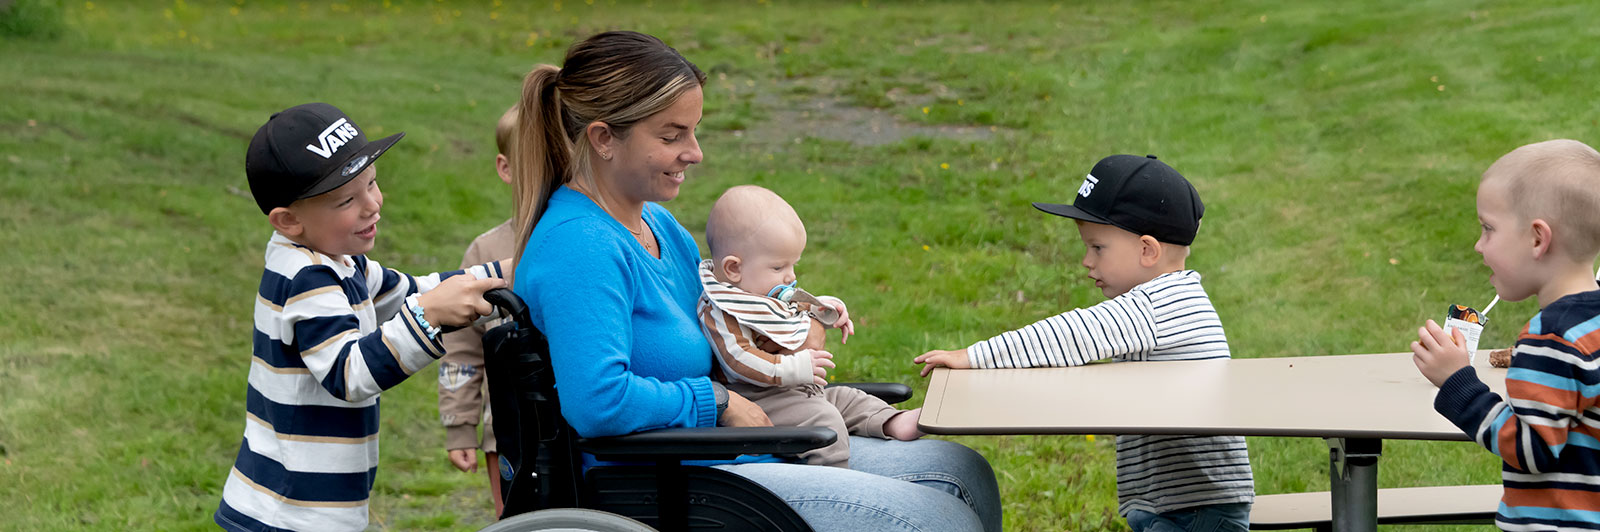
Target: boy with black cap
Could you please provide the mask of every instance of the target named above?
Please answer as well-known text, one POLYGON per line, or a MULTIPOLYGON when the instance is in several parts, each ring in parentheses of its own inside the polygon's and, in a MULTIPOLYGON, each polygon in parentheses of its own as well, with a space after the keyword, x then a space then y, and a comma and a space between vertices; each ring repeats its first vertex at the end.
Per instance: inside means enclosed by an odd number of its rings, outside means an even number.
POLYGON ((245 167, 253 196, 274 230, 267 246, 264 271, 254 306, 253 358, 247 381, 247 415, 243 441, 213 520, 227 530, 363 530, 367 523, 367 504, 378 461, 378 393, 397 384, 443 354, 439 326, 465 326, 492 310, 481 293, 502 286, 509 264, 489 263, 464 270, 414 277, 379 265, 363 255, 373 247, 382 200, 373 161, 403 136, 403 132, 371 143, 349 118, 331 105, 311 102, 274 114, 250 141, 245 167))
MULTIPOLYGON (((1088 252, 1081 263, 1109 301, 1060 314, 955 351, 934 350, 915 358, 925 377, 936 365, 954 368, 997 368, 1077 366, 1108 358, 1117 361, 1158 361, 1230 358, 1230 352, 1222 327, 1197 274, 1184 266, 1205 209, 1196 191, 1179 173, 1153 156, 1114 155, 1100 160, 1086 177, 1072 205, 1033 203, 1038 210, 1074 219, 1088 252)), ((1247 530, 1254 492, 1245 439, 1237 436, 1126 435, 1116 437, 1119 510, 1134 531, 1247 530)))

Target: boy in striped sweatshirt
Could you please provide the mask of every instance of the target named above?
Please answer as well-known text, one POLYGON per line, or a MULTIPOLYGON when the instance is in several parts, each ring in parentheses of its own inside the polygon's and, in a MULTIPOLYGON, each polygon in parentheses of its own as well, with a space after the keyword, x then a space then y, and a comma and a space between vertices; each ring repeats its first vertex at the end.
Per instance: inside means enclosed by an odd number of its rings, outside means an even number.
POLYGON ((1475 248, 1491 271, 1490 282, 1500 297, 1512 302, 1536 296, 1540 310, 1520 332, 1505 380, 1508 398, 1492 393, 1472 369, 1459 331, 1445 332, 1431 319, 1419 330, 1419 340, 1411 343, 1417 368, 1439 389, 1433 407, 1481 445, 1502 458, 1503 497, 1496 516, 1496 525, 1503 530, 1600 530, 1600 368, 1600 290, 1592 273, 1600 242, 1600 152, 1574 140, 1552 140, 1519 147, 1492 164, 1482 175, 1476 201, 1481 233, 1475 248))
POLYGON ((827 369, 835 367, 831 354, 824 350, 824 327, 840 328, 845 339, 855 330, 843 301, 830 296, 814 297, 797 287, 794 270, 807 244, 805 227, 791 206, 773 191, 754 185, 730 187, 715 203, 708 218, 706 237, 712 258, 701 262, 699 273, 704 288, 696 312, 718 363, 712 377, 726 384, 726 389, 758 404, 776 426, 826 426, 839 434, 835 443, 799 455, 808 464, 849 468, 849 435, 910 440, 922 436, 917 427, 920 410, 900 411, 878 398, 849 387, 825 387, 827 369))
POLYGON ((275 230, 266 246, 265 267, 254 305, 253 355, 248 373, 244 437, 213 520, 224 529, 239 531, 317 530, 358 531, 366 528, 368 500, 378 463, 379 393, 420 370, 443 354, 439 326, 466 326, 492 311, 482 292, 507 285, 502 278, 510 264, 490 263, 458 271, 414 277, 379 265, 363 255, 374 247, 382 198, 373 161, 403 136, 403 132, 371 143, 350 119, 331 105, 313 102, 274 114, 252 139, 245 162, 252 195, 275 230))
MULTIPOLYGON (((955 351, 935 350, 916 357, 925 377, 936 366, 955 368, 1009 368, 1077 366, 1104 359, 1120 362, 1218 359, 1231 357, 1220 321, 1196 273, 1184 266, 1205 209, 1196 191, 1179 173, 1153 156, 1113 155, 1098 162, 1086 177, 1071 205, 1033 203, 1041 211, 1074 219, 1087 251, 1082 264, 1109 301, 1060 314, 955 351)), ((1116 437, 1118 509, 1134 531, 1247 531, 1254 491, 1245 438, 1237 436, 1125 435, 1116 437)))

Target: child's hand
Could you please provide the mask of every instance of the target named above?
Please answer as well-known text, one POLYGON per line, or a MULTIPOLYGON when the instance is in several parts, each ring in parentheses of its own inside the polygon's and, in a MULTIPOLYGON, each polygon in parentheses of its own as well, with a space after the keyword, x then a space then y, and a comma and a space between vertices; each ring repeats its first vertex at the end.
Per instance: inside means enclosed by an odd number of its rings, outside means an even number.
POLYGON ((928 376, 934 368, 942 366, 954 369, 967 369, 971 367, 967 349, 954 350, 956 351, 934 350, 914 358, 914 363, 925 364, 920 373, 924 377, 928 376))
POLYGON ((497 278, 475 279, 470 275, 456 275, 445 280, 431 290, 418 296, 418 303, 423 307, 424 317, 430 324, 438 327, 449 326, 465 327, 470 325, 480 316, 487 315, 493 312, 493 307, 482 297, 485 291, 506 286, 505 280, 497 278))
POLYGON ((1424 327, 1419 328, 1419 340, 1410 344, 1414 355, 1413 360, 1420 371, 1434 386, 1439 387, 1454 373, 1467 366, 1469 361, 1468 354, 1464 348, 1465 340, 1460 331, 1453 329, 1447 334, 1437 323, 1430 319, 1426 323, 1424 327))
POLYGON ((840 329, 842 333, 841 343, 847 343, 849 337, 854 334, 854 328, 853 321, 850 319, 847 308, 842 300, 831 297, 825 296, 819 299, 837 312, 840 317, 830 326, 840 329))
POLYGON ((464 472, 476 472, 478 464, 475 449, 454 449, 448 450, 448 456, 451 463, 458 469, 464 472))
POLYGON ((818 350, 814 350, 810 353, 813 364, 813 373, 814 383, 820 386, 827 386, 826 377, 828 373, 828 369, 836 368, 835 362, 832 362, 833 355, 826 351, 818 350))
POLYGON ((508 276, 515 271, 515 262, 514 258, 506 258, 498 261, 503 272, 508 276))

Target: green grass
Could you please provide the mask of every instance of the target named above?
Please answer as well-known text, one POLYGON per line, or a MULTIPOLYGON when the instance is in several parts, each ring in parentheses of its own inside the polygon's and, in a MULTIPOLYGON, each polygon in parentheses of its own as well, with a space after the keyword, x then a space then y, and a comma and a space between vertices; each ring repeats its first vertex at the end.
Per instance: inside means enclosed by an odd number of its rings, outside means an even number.
MULTIPOLYGON (((379 170, 387 197, 385 237, 372 257, 417 274, 452 268, 471 237, 509 216, 509 194, 492 176, 492 126, 533 63, 558 61, 571 41, 605 29, 626 28, 657 34, 711 74, 701 138, 707 157, 669 208, 698 235, 711 200, 733 183, 760 183, 786 196, 809 224, 806 285, 849 300, 861 334, 838 350, 841 378, 922 383, 908 359, 928 349, 958 347, 1042 317, 1103 299, 1076 266, 1083 250, 1070 223, 1034 212, 1028 201, 1069 201, 1092 162, 1109 153, 1157 153, 1194 181, 1209 209, 1189 266, 1203 273, 1238 357, 1404 351, 1418 324, 1456 302, 1484 306, 1493 294, 1473 245, 1476 176, 1495 158, 1520 144, 1562 136, 1595 143, 1596 28, 1582 5, 1563 2, 1363 2, 1328 5, 1270 2, 1011 3, 865 2, 851 4, 570 1, 522 6, 431 2, 24 2, 62 13, 57 34, 0 33, 0 270, 11 280, 0 301, 0 530, 207 529, 241 433, 250 308, 268 228, 249 197, 241 165, 248 137, 271 112, 306 101, 329 101, 351 114, 373 135, 408 132, 379 170), (912 127, 967 126, 995 131, 985 140, 958 140, 929 133, 870 147, 785 129, 779 114, 827 98, 879 111, 912 127)), ((433 379, 427 372, 385 394, 381 467, 372 504, 374 529, 464 531, 489 522, 484 477, 458 473, 445 461, 433 379)), ((958 437, 990 458, 1001 478, 1009 530, 1117 530, 1110 437, 958 437)), ((1381 487, 1497 482, 1497 460, 1466 443, 1389 442, 1379 475, 1381 487)), ((1327 489, 1326 445, 1310 439, 1251 438, 1251 457, 1260 494, 1327 489)), ((1535 308, 1526 302, 1499 305, 1482 345, 1504 346, 1535 308)))

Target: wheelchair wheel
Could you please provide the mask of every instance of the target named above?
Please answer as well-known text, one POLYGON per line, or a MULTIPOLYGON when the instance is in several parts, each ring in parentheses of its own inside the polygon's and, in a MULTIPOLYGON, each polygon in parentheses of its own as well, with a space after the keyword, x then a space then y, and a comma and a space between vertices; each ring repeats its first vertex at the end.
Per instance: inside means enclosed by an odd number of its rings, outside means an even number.
POLYGON ((657 532, 655 529, 640 522, 620 515, 588 509, 568 508, 554 508, 521 514, 499 521, 481 529, 480 532, 657 532))

